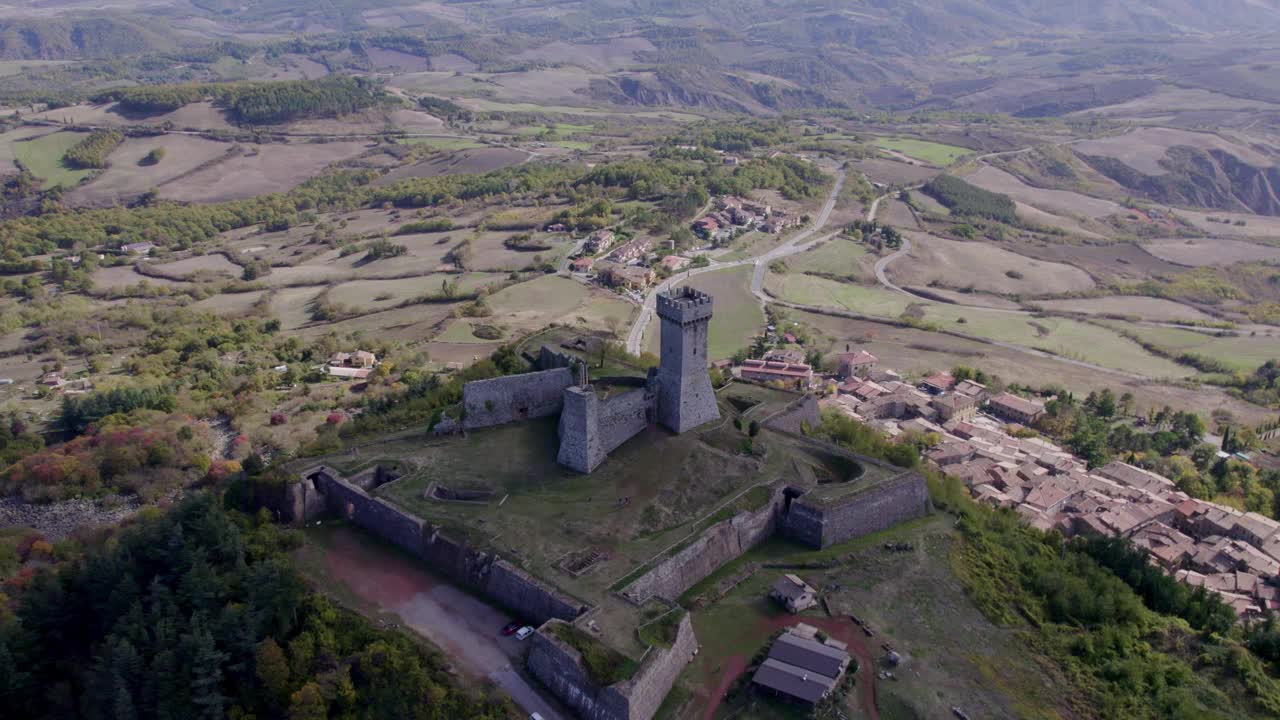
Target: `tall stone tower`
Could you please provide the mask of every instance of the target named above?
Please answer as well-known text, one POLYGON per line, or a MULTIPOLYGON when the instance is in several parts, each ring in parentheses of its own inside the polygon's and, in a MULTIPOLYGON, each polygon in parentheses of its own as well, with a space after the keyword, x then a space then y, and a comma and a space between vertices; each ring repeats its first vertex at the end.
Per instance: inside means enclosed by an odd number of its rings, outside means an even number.
POLYGON ((689 286, 658 295, 656 309, 661 322, 660 335, 661 362, 656 374, 658 388, 657 421, 678 434, 719 418, 718 408, 708 372, 707 348, 709 323, 712 315, 712 297, 689 286))

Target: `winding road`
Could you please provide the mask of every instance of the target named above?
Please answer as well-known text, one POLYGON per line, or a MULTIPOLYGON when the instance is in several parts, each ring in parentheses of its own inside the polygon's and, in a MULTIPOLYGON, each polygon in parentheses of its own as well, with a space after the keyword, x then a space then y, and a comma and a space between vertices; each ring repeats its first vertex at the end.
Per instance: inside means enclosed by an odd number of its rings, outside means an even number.
MULTIPOLYGON (((815 234, 824 229, 828 222, 847 177, 846 170, 840 169, 826 201, 811 225, 774 248, 758 256, 732 261, 712 261, 706 266, 691 269, 667 279, 650 289, 641 306, 641 310, 629 330, 626 342, 627 351, 633 355, 641 354, 645 330, 654 315, 657 295, 690 278, 700 274, 753 264, 755 268, 750 291, 763 303, 770 300, 762 289, 770 262, 804 251, 835 236, 836 232, 810 240, 815 234)), ((879 205, 880 197, 873 204, 873 208, 879 205)))

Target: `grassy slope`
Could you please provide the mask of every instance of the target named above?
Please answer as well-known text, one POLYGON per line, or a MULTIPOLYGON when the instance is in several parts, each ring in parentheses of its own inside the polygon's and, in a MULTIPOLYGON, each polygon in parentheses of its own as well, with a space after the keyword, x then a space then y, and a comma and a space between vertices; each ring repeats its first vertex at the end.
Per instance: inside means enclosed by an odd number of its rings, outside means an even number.
POLYGON ((72 187, 91 174, 93 170, 74 170, 63 165, 62 158, 66 151, 85 138, 83 134, 67 132, 58 132, 29 141, 17 143, 14 147, 15 157, 35 176, 45 181, 48 186, 72 187))
POLYGON ((941 167, 945 167, 951 164, 961 157, 972 152, 968 149, 949 145, 905 138, 877 138, 874 143, 880 147, 898 152, 913 158, 941 167))

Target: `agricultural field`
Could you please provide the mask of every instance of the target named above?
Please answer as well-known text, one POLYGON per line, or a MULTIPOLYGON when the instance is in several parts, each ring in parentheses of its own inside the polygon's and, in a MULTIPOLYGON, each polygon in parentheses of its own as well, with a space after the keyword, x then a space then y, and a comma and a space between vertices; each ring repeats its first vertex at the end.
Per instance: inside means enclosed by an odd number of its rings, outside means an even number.
POLYGON ((1136 326, 1132 324, 1107 320, 1103 324, 1132 333, 1145 341, 1175 354, 1190 353, 1216 360, 1235 370, 1251 372, 1269 360, 1280 359, 1280 329, 1253 331, 1238 334, 1214 331, 1198 331, 1164 327, 1136 326))
POLYGON ((26 140, 15 142, 13 146, 14 158, 36 177, 43 181, 46 187, 72 188, 93 174, 94 170, 70 168, 63 163, 63 156, 68 150, 86 137, 84 133, 58 132, 26 140))
POLYGON ((884 184, 908 185, 926 182, 939 174, 939 170, 883 158, 869 158, 853 161, 853 167, 867 176, 870 180, 884 184))
POLYGON ((888 272, 896 285, 919 287, 939 286, 957 290, 1030 297, 1092 290, 1095 284, 1086 272, 1070 265, 1034 260, 986 242, 958 242, 920 233, 906 232, 911 244, 911 252, 889 265, 888 272))
MULTIPOLYGON (((381 184, 389 184, 406 178, 421 177, 433 177, 441 175, 483 173, 522 163, 531 158, 527 152, 511 148, 499 147, 485 147, 478 144, 473 144, 466 148, 459 148, 393 169, 377 181, 381 184)), ((446 143, 455 142, 459 144, 473 142, 465 139, 452 140, 431 138, 426 141, 446 143)))
POLYGON ((1118 395, 1126 391, 1134 394, 1141 411, 1165 406, 1194 411, 1206 416, 1216 410, 1227 411, 1246 422, 1257 423, 1274 416, 1274 412, 1240 400, 1213 386, 1154 383, 1144 378, 1066 363, 1056 358, 1029 354, 997 345, 911 327, 899 327, 871 320, 860 320, 786 308, 789 318, 799 322, 817 335, 820 348, 829 353, 845 352, 846 346, 861 347, 876 355, 882 364, 916 378, 960 365, 979 367, 1008 381, 1039 377, 1034 383, 1060 383, 1082 396, 1109 387, 1118 395))
POLYGON ((938 167, 945 167, 950 165, 960 158, 973 152, 969 149, 940 143, 907 138, 883 138, 875 138, 874 144, 882 148, 893 151, 938 167))
POLYGON ((230 262, 223 254, 209 254, 194 256, 170 263, 150 265, 151 269, 156 273, 173 280, 185 280, 194 275, 204 277, 239 277, 242 271, 240 267, 230 262))
POLYGON ((10 173, 18 171, 15 161, 16 157, 16 147, 21 141, 55 132, 49 128, 37 126, 21 126, 0 135, 0 173, 10 173))
POLYGON ((509 287, 490 296, 487 301, 494 314, 483 318, 485 324, 496 324, 516 332, 530 332, 541 329, 554 322, 600 328, 607 327, 612 323, 623 329, 636 311, 636 307, 610 292, 587 286, 577 281, 557 275, 544 275, 533 280, 509 287))
POLYGON ((1280 245, 1265 245, 1222 238, 1203 239, 1173 239, 1152 241, 1144 244, 1143 248, 1155 256, 1172 263, 1193 267, 1199 267, 1209 265, 1228 265, 1241 262, 1272 262, 1280 260, 1280 245))
POLYGON ((352 158, 365 151, 370 145, 366 142, 337 141, 324 143, 298 143, 243 146, 240 153, 210 167, 200 169, 164 185, 159 192, 162 198, 189 202, 209 203, 253 197, 261 194, 288 190, 316 175, 332 163, 352 158))
POLYGON ((1117 203, 1069 191, 1047 189, 1030 186, 1011 174, 984 164, 978 171, 965 175, 963 179, 974 185, 989 191, 1007 195, 1015 200, 1047 212, 1072 218, 1096 219, 1123 212, 1123 208, 1117 203))
POLYGON ((236 156, 232 144, 214 141, 199 137, 183 135, 166 135, 157 137, 128 139, 108 157, 109 167, 90 182, 77 188, 68 195, 68 201, 75 206, 102 206, 127 202, 146 192, 160 187, 202 167, 216 163, 221 159, 230 160, 236 156), (163 153, 163 157, 154 164, 146 160, 149 154, 157 150, 163 153))
POLYGON ((1107 297, 1055 300, 1038 300, 1030 304, 1038 308, 1054 312, 1079 313, 1090 315, 1135 317, 1143 320, 1165 322, 1209 322, 1214 320, 1213 316, 1207 314, 1194 307, 1166 299, 1140 296, 1114 296, 1107 297))
POLYGON ((339 284, 330 288, 328 295, 330 302, 360 312, 369 312, 387 309, 422 296, 441 294, 445 285, 456 288, 457 294, 465 294, 473 292, 488 284, 501 281, 503 276, 485 273, 439 274, 384 280, 360 280, 339 284))

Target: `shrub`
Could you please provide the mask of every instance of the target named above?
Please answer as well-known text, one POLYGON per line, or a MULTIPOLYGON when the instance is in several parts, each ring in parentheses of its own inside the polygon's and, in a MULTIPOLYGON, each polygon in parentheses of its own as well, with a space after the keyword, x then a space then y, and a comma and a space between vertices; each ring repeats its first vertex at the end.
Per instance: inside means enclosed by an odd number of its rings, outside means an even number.
POLYGON ((153 149, 137 163, 141 166, 153 166, 159 163, 165 156, 165 152, 164 148, 158 147, 153 149))
POLYGON ((269 424, 272 426, 279 426, 287 423, 287 418, 284 413, 279 412, 275 412, 270 415, 269 424))

